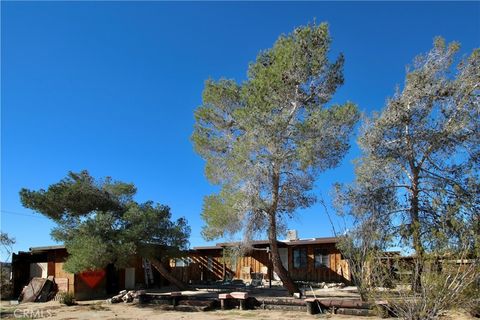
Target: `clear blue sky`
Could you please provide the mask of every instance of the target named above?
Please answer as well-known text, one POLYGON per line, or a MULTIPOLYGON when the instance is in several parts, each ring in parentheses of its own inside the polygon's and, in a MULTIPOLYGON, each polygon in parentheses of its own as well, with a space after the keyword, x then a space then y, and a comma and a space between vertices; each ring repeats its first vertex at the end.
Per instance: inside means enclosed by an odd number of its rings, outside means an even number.
MULTIPOLYGON (((170 206, 175 216, 186 216, 192 228, 191 245, 206 245, 200 235, 202 198, 215 190, 204 178, 204 162, 194 152, 189 138, 193 127, 193 111, 201 102, 201 93, 205 79, 223 77, 244 80, 248 64, 261 49, 269 48, 280 34, 312 21, 328 21, 333 39, 333 55, 343 51, 346 58, 345 73, 346 83, 334 97, 333 102, 354 101, 365 111, 380 110, 397 85, 403 82, 406 66, 416 54, 430 50, 435 35, 462 42, 462 55, 479 46, 480 32, 480 3, 414 2, 391 3, 373 2, 307 3, 155 2, 1 2, 1 229, 16 238, 15 250, 27 250, 32 246, 53 244, 49 234, 53 225, 49 220, 22 207, 18 195, 20 188, 44 188, 64 177, 68 171, 88 170, 96 177, 111 176, 116 179, 135 183, 139 190, 137 200, 142 201, 150 199, 170 206)), ((322 206, 317 205, 299 213, 289 226, 299 230, 300 238, 331 236, 331 228, 322 206)), ((336 181, 347 182, 353 179, 352 159, 359 154, 354 145, 341 166, 318 177, 316 192, 327 199, 331 184, 336 181)))

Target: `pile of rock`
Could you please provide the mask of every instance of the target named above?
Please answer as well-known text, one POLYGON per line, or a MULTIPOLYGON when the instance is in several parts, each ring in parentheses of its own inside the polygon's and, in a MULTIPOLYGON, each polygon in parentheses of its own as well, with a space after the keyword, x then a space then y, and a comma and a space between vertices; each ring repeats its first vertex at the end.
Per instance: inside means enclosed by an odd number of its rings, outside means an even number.
POLYGON ((125 303, 130 303, 134 301, 134 299, 141 295, 145 295, 145 290, 136 290, 138 291, 133 290, 127 291, 128 290, 123 290, 119 292, 119 294, 114 296, 114 297, 107 299, 107 303, 119 303, 123 301, 125 303))
POLYGON ((345 284, 343 283, 327 283, 322 287, 325 288, 344 288, 345 286, 345 284))
POLYGON ((300 288, 310 289, 310 287, 314 288, 323 289, 333 289, 331 288, 340 289, 346 287, 345 283, 340 283, 342 282, 337 283, 317 282, 299 281, 295 282, 298 284, 300 288))

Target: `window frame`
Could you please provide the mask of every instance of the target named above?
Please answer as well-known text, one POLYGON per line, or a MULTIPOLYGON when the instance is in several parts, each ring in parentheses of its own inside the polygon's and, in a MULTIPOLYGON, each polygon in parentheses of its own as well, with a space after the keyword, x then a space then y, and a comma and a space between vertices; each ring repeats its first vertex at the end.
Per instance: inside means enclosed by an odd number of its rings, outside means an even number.
POLYGON ((314 268, 317 269, 326 268, 330 268, 330 256, 327 250, 326 250, 322 248, 314 248, 314 268), (317 257, 321 258, 320 259, 320 263, 319 261, 317 257))
POLYGON ((298 247, 296 248, 292 248, 292 265, 293 269, 306 269, 308 265, 308 255, 307 248, 303 247, 298 247), (299 252, 299 265, 296 265, 296 252, 299 252), (301 263, 303 262, 304 264, 301 263))
POLYGON ((175 261, 175 267, 188 267, 190 263, 190 258, 186 257, 182 258, 177 258, 173 261, 175 261))

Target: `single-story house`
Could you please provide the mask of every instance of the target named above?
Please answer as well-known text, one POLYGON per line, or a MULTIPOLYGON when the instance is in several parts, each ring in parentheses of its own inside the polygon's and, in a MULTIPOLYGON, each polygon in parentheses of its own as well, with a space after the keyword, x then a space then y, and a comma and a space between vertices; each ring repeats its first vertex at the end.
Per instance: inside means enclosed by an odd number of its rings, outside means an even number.
MULTIPOLYGON (((117 270, 112 264, 103 269, 72 274, 63 269, 68 253, 64 245, 57 246, 35 247, 26 252, 20 252, 12 255, 12 275, 14 295, 18 297, 23 289, 33 277, 43 277, 54 276, 60 291, 67 291, 74 294, 77 300, 100 298, 117 293, 121 290, 143 288, 160 287, 168 283, 148 261, 139 256, 132 257, 130 267, 117 270)), ((170 269, 174 276, 188 284, 206 284, 228 279, 241 279, 248 283, 254 274, 261 274, 263 279, 278 279, 271 264, 269 242, 265 240, 251 241, 247 250, 238 250, 242 244, 238 242, 219 243, 214 246, 196 247, 186 252, 183 259, 170 259, 170 269)), ((336 247, 339 238, 321 238, 282 240, 278 242, 281 260, 293 280, 313 282, 337 282, 350 283, 351 277, 347 262, 336 247)))
MULTIPOLYGON (((270 246, 267 240, 251 241, 248 249, 240 253, 241 244, 237 242, 219 243, 214 246, 196 247, 187 252, 186 258, 180 259, 172 259, 170 265, 175 276, 187 283, 195 283, 210 282, 228 279, 241 279, 245 281, 250 281, 253 274, 262 274, 263 279, 278 279, 274 272, 270 257, 270 246)), ((350 283, 351 279, 348 263, 342 256, 336 245, 339 239, 334 237, 322 238, 282 240, 278 242, 280 257, 284 266, 295 281, 319 282, 339 282, 350 283)))

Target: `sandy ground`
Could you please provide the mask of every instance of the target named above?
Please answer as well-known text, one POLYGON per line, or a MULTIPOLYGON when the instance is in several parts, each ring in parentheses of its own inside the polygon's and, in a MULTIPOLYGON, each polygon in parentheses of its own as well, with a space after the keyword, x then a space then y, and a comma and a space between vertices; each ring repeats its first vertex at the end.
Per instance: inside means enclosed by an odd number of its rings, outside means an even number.
MULTIPOLYGON (((160 307, 148 305, 149 306, 119 303, 120 304, 109 304, 100 299, 95 301, 83 301, 74 306, 67 307, 62 305, 58 302, 52 301, 45 303, 25 303, 17 305, 8 305, 8 302, 2 304, 2 319, 48 318, 51 319, 92 319, 113 320, 136 319, 151 319, 174 320, 188 319, 211 320, 247 319, 264 320, 289 320, 293 319, 297 320, 322 318, 326 319, 326 316, 312 316, 303 312, 260 310, 249 310, 243 311, 235 310, 199 312, 190 312, 164 311, 160 307)), ((352 317, 335 315, 328 317, 330 319, 359 320, 359 317, 352 317)), ((360 319, 378 319, 373 317, 363 317, 360 319)))
MULTIPOLYGON (((363 320, 381 319, 376 317, 359 317, 336 315, 309 315, 304 312, 285 311, 255 310, 239 311, 239 310, 196 312, 164 311, 159 307, 120 303, 118 304, 109 304, 102 300, 97 300, 93 301, 83 301, 74 306, 67 307, 56 301, 52 301, 45 303, 25 303, 17 305, 12 305, 7 301, 1 301, 1 319, 37 319, 41 318, 70 320, 77 319, 93 320, 97 319, 108 320, 143 319, 179 320, 187 319, 212 320, 246 319, 265 320, 310 320, 314 319, 351 320, 363 320)), ((472 318, 460 312, 453 312, 445 319, 467 320, 472 318)))

